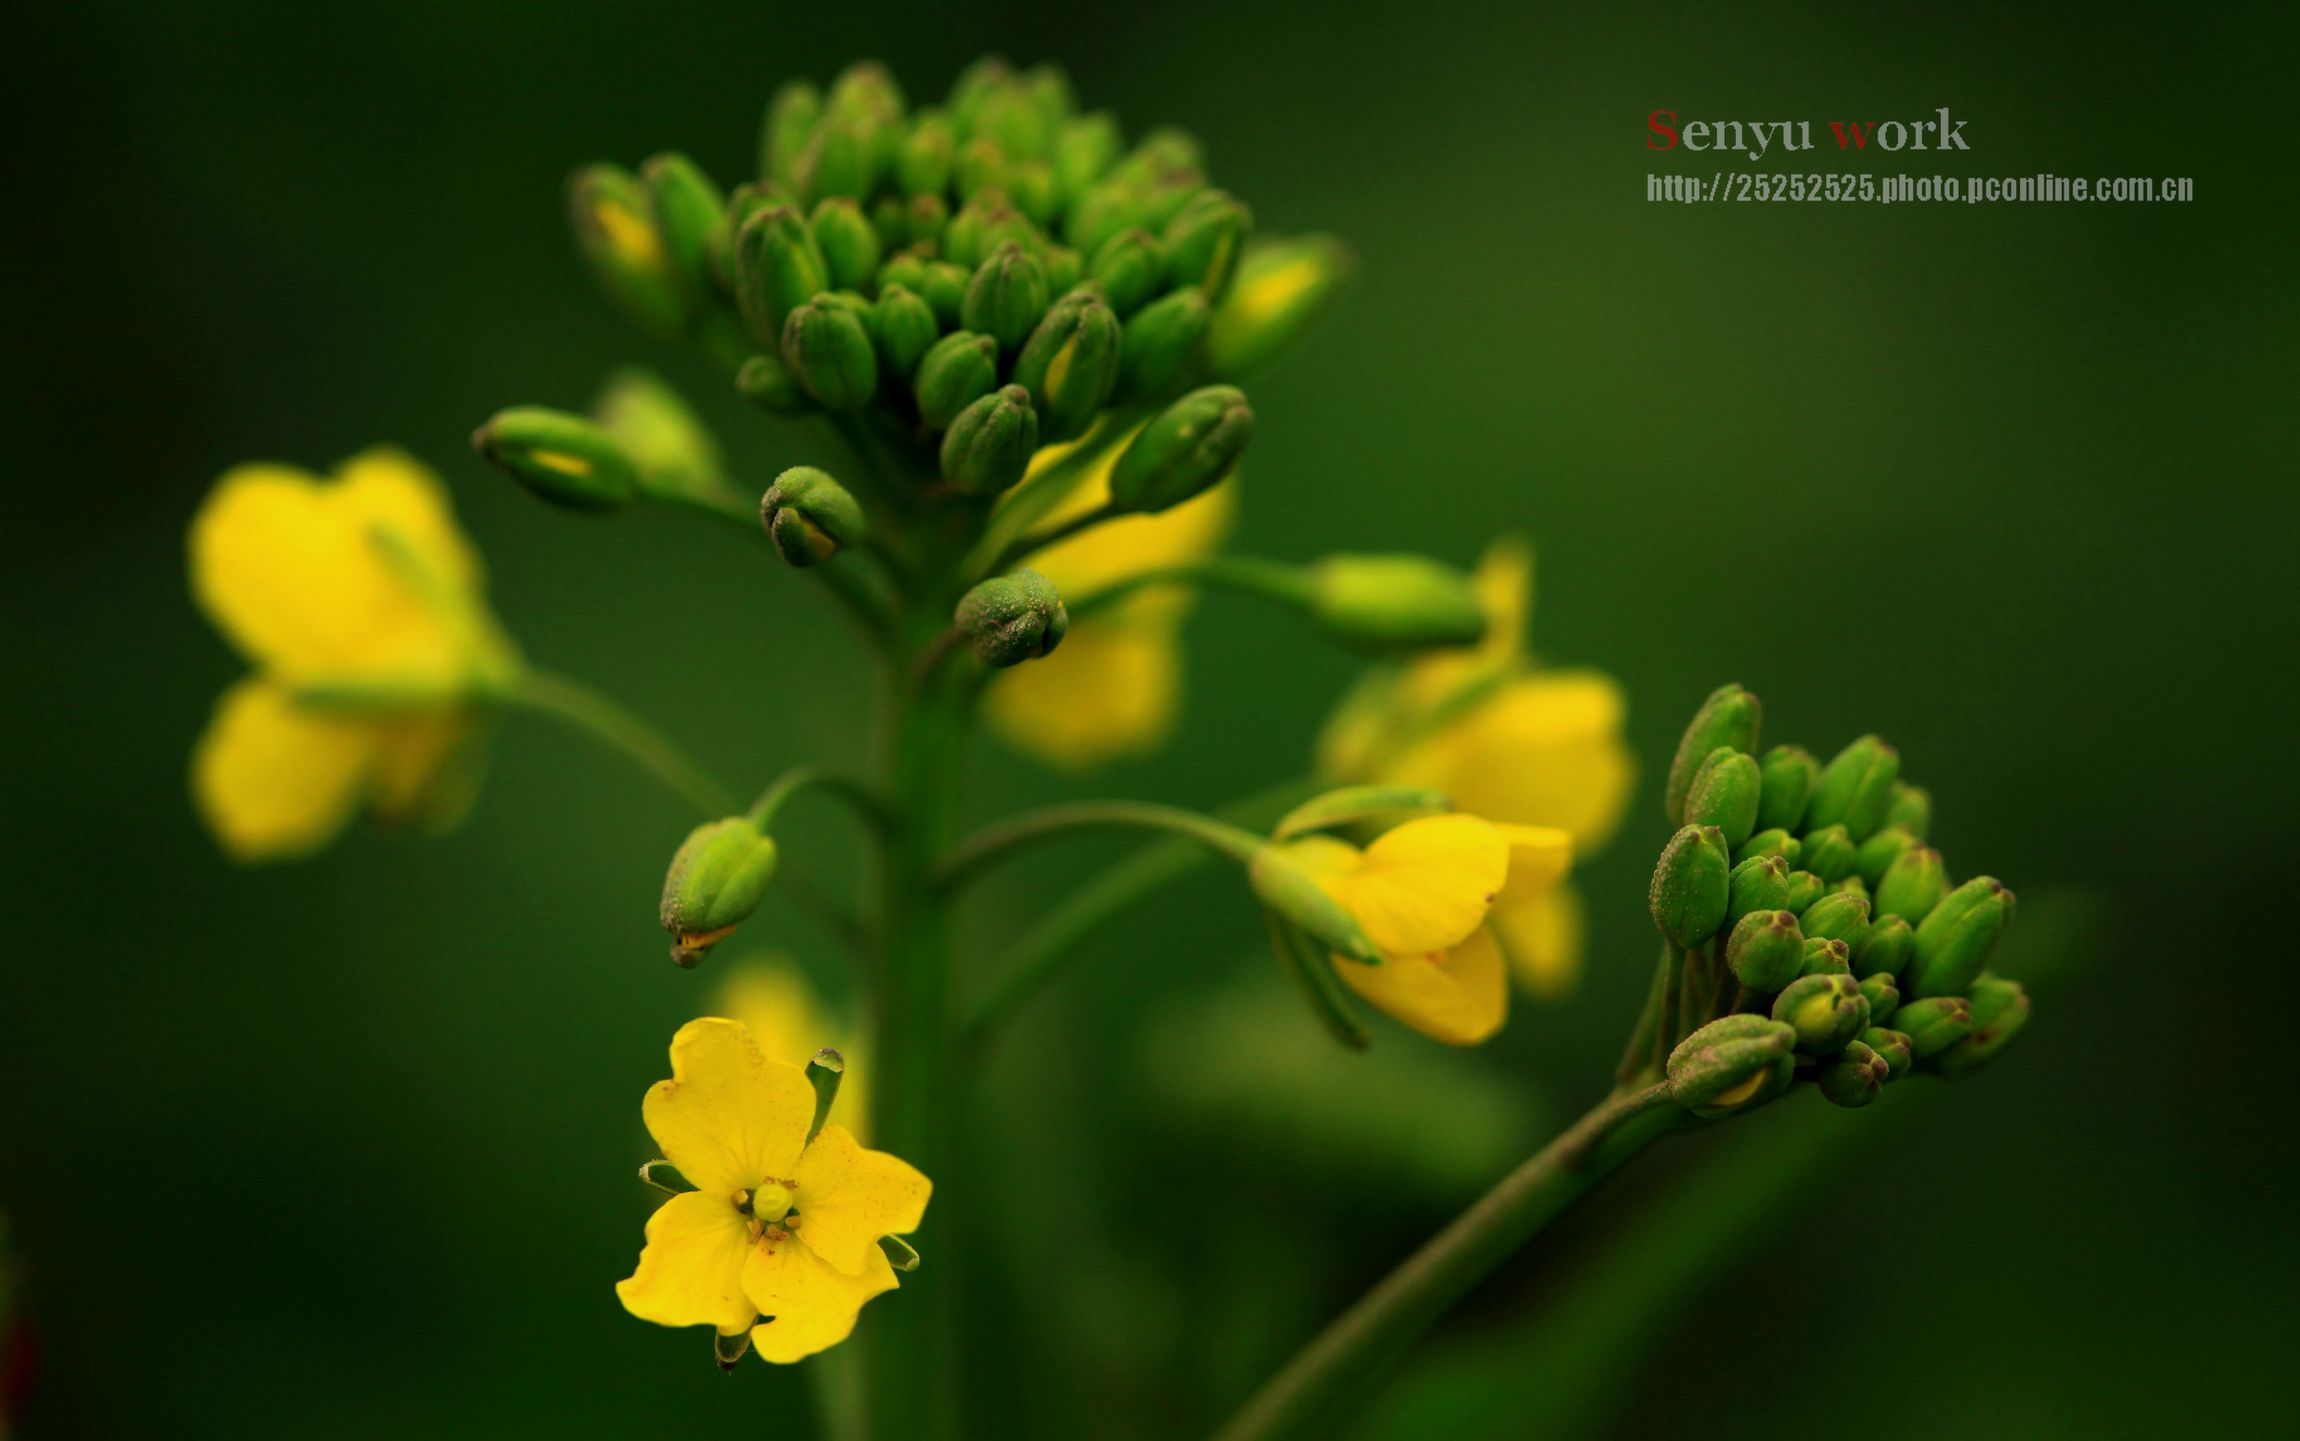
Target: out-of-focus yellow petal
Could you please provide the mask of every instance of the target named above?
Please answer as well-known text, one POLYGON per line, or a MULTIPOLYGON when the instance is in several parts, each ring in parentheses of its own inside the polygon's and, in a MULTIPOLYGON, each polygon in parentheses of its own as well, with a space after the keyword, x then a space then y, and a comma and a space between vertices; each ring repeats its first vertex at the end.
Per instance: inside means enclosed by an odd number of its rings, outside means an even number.
POLYGON ((1573 835, 1577 849, 1586 854, 1601 847, 1617 828, 1635 779, 1635 762, 1621 735, 1624 702, 1617 682, 1593 670, 1532 673, 1506 683, 1495 695, 1396 756, 1377 773, 1381 783, 1423 785, 1445 791, 1460 808, 1500 821, 1560 827, 1573 835))
MULTIPOLYGON (((1194 561, 1212 552, 1228 532, 1235 515, 1234 487, 1225 483, 1181 505, 1154 515, 1136 515, 1101 523, 1075 537, 1037 553, 1028 563, 1050 579, 1062 595, 1079 596, 1125 577, 1194 561)), ((1192 593, 1184 588, 1152 586, 1102 613, 1086 625, 1174 616, 1187 609, 1192 593)), ((1052 518, 1058 520, 1103 505, 1108 499, 1108 466, 1102 466, 1052 518)))
POLYGON ((1543 893, 1517 902, 1506 899, 1496 907, 1490 921, 1514 978, 1528 994, 1542 1000, 1555 1000, 1573 991, 1581 971, 1585 925, 1583 904, 1575 886, 1563 883, 1543 893))
POLYGON ((378 722, 378 757, 372 780, 371 808, 381 820, 445 829, 459 822, 470 808, 483 767, 472 744, 475 721, 468 711, 454 709, 432 714, 378 722))
POLYGON ((1499 1030, 1507 1017, 1508 995, 1503 960, 1491 937, 1481 929, 1446 951, 1428 956, 1391 956, 1379 965, 1359 964, 1338 956, 1333 961, 1342 979, 1369 1002, 1413 1029, 1444 1043, 1463 1046, 1481 1043, 1499 1030))
POLYGON ((743 1272, 743 1290, 757 1311, 771 1319, 751 1330, 753 1348, 768 1362, 793 1363, 843 1341, 851 1333, 863 1303, 899 1285, 896 1273, 874 1244, 860 1274, 848 1275, 829 1264, 796 1237, 751 1250, 743 1272))
POLYGON ((847 1120, 848 1128, 859 1138, 868 1135, 862 1120, 869 1116, 870 1068, 866 1051, 848 1029, 834 1023, 816 991, 796 965, 786 957, 754 954, 722 967, 711 1013, 734 1018, 747 1026, 766 1058, 803 1068, 826 1045, 839 1051, 845 1063, 834 1114, 847 1120))
POLYGON ((633 1275, 617 1283, 617 1295, 633 1316, 667 1326, 712 1325, 723 1334, 734 1335, 751 1325, 758 1313, 743 1291, 744 1266, 752 1246, 747 1220, 728 1194, 698 1191, 674 1196, 657 1209, 646 1225, 646 1242, 633 1275))
POLYGON ((415 556, 435 575, 466 594, 476 594, 483 578, 479 558, 457 525, 443 485, 432 471, 396 447, 378 446, 345 461, 336 471, 343 503, 367 522, 387 525, 403 537, 415 556))
POLYGON ((279 686, 251 678, 226 691, 193 753, 192 786, 198 808, 225 851, 240 862, 279 859, 308 853, 335 837, 358 808, 377 761, 381 735, 376 723, 296 706, 279 686))
POLYGON ((1572 835, 1557 827, 1504 824, 1498 826, 1509 847, 1508 871, 1497 905, 1530 899, 1552 889, 1570 871, 1573 855, 1572 835))
POLYGON ((879 1236, 913 1232, 921 1222, 932 1184, 915 1168, 891 1154, 863 1149, 843 1126, 827 1125, 797 1162, 795 1195, 806 1244, 832 1266, 851 1275, 862 1272, 869 1257, 881 1255, 876 1243, 879 1236))
POLYGON ((1530 620, 1534 567, 1533 549, 1520 535, 1500 536, 1485 550, 1472 579, 1489 627, 1479 649, 1493 656, 1516 656, 1524 651, 1530 620))
POLYGON ((814 1094, 801 1069, 766 1059, 746 1027, 731 1019, 705 1018, 686 1023, 675 1036, 670 1049, 673 1077, 649 1088, 642 1106, 645 1123, 667 1159, 701 1191, 727 1194, 756 1187, 764 1179, 790 1179, 813 1116, 814 1094))
POLYGON ((1181 687, 1181 660, 1172 620, 1106 615, 1074 626, 1054 653, 1003 673, 986 693, 985 710, 992 727, 1010 744, 1064 769, 1080 770, 1155 747, 1172 729, 1181 687))
POLYGON ((1382 954, 1410 956, 1441 951, 1465 939, 1478 928, 1506 878, 1510 848, 1497 828, 1473 816, 1452 814, 1417 818, 1383 833, 1359 856, 1357 865, 1334 891, 1382 954))

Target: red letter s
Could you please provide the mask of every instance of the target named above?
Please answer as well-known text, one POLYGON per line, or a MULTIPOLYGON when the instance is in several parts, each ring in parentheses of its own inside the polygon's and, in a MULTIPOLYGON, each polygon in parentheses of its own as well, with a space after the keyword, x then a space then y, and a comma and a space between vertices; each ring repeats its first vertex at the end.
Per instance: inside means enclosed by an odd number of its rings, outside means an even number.
POLYGON ((1649 150, 1664 151, 1677 147, 1679 138, 1678 131, 1670 125, 1663 123, 1661 117, 1665 116, 1671 121, 1678 119, 1676 111, 1657 109, 1648 114, 1648 128, 1655 135, 1665 137, 1665 143, 1657 144, 1649 137, 1645 144, 1649 150))

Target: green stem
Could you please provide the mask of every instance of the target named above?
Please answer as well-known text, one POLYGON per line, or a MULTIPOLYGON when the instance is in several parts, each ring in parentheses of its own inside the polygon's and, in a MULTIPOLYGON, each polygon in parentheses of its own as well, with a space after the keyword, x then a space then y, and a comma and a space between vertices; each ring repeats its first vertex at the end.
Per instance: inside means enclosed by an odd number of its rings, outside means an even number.
POLYGON ((993 574, 1006 572, 1032 554, 1127 513, 1112 501, 1023 536, 1000 553, 989 568, 993 574))
POLYGON ((1654 1063, 1657 1070, 1665 1070, 1667 1058, 1676 1044, 1681 1016, 1680 1008, 1686 965, 1686 952, 1673 942, 1665 940, 1663 958, 1664 977, 1660 1023, 1657 1029, 1654 1063))
POLYGON ((1279 1441, 1284 1438, 1329 1434, 1341 1402, 1423 1333, 1476 1284, 1603 1178, 1656 1139, 1689 1123, 1690 1116, 1671 1102, 1665 1085, 1610 1096, 1504 1179, 1312 1340, 1217 1433, 1215 1441, 1279 1441))
POLYGON ((939 891, 951 890, 991 863, 1028 844, 1078 829, 1129 828, 1160 830, 1181 836, 1241 862, 1249 861, 1263 843, 1262 838, 1234 824, 1182 808, 1150 802, 1113 800, 1068 803, 1041 808, 987 826, 958 844, 932 873, 931 882, 939 891))
POLYGON ((803 791, 818 790, 841 799, 877 835, 884 836, 892 831, 895 821, 876 792, 865 783, 812 763, 791 767, 769 784, 748 810, 747 817, 763 831, 769 830, 783 806, 803 791))
POLYGON ((1217 555, 1197 562, 1142 571, 1065 602, 1072 621, 1086 618, 1148 587, 1159 585, 1187 585, 1245 593, 1279 602, 1300 611, 1307 608, 1311 600, 1311 580, 1302 566, 1241 556, 1217 555))
POLYGON ((724 816, 735 810, 731 794, 657 731, 612 700, 574 681, 546 672, 530 670, 521 676, 510 696, 513 701, 567 722, 636 762, 641 768, 690 801, 707 816, 724 816))

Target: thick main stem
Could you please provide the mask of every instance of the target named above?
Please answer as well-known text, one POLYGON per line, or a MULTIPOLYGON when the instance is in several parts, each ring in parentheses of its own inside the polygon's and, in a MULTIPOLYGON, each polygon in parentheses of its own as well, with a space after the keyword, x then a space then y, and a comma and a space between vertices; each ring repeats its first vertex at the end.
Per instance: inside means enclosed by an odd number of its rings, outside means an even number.
POLYGON ((1481 1280, 1589 1189, 1653 1140, 1687 1122, 1688 1116, 1669 1099, 1665 1085, 1612 1095, 1514 1171, 1386 1277, 1307 1345, 1218 1432, 1215 1441, 1272 1441, 1322 1433, 1350 1393, 1416 1339, 1481 1280))

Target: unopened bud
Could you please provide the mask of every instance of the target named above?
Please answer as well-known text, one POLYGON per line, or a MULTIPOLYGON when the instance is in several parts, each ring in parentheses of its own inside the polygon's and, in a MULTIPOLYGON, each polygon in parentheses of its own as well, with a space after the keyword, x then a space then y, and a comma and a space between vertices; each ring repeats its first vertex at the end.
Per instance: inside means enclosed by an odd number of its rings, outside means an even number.
POLYGON ((989 394, 996 383, 998 355, 997 342, 989 336, 961 330, 945 335, 931 346, 919 364, 915 378, 915 392, 922 421, 931 429, 945 429, 968 407, 989 394))
POLYGON ((2016 982, 1985 975, 1974 982, 1969 997, 1973 1030, 1968 1037, 1934 1056, 1931 1064, 1944 1076, 1958 1077, 1972 1073, 1991 1061, 2027 1023, 2031 1004, 2022 987, 2016 982))
POLYGON ((779 88, 771 98, 762 127, 760 145, 760 163, 764 174, 787 182, 794 176, 798 160, 822 112, 822 96, 811 82, 793 81, 779 88))
POLYGON ((1786 866, 1793 868, 1799 864, 1802 854, 1802 843, 1785 829, 1776 828, 1755 832, 1735 852, 1737 862, 1760 857, 1777 857, 1783 860, 1786 866))
POLYGON ((1762 781, 1756 760, 1746 753, 1729 747, 1719 747, 1701 762, 1687 790, 1684 815, 1685 824, 1714 825, 1722 831, 1729 846, 1739 846, 1753 834, 1762 781))
POLYGON ((1912 926, 1922 925, 1949 892, 1949 881, 1943 858, 1937 850, 1920 844, 1911 847, 1892 862, 1878 879, 1876 893, 1878 912, 1904 917, 1912 926))
POLYGON ((908 383, 928 352, 941 336, 940 326, 930 306, 911 289, 898 283, 883 284, 872 308, 870 328, 886 373, 908 383))
POLYGON ((947 189, 951 178, 957 145, 956 132, 949 116, 941 111, 927 110, 916 115, 897 152, 895 170, 896 183, 908 194, 939 194, 947 189))
POLYGON ((795 416, 815 412, 814 404, 793 378, 778 355, 759 353, 749 357, 738 372, 736 379, 736 391, 746 400, 774 415, 795 416))
POLYGON ((1881 1025, 1890 1019, 1899 1006, 1900 998, 1896 982, 1892 974, 1880 972, 1859 978, 1859 987, 1868 1004, 1871 1026, 1881 1025))
POLYGON ((1852 874, 1857 863, 1857 849, 1848 830, 1841 823, 1810 831, 1803 837, 1801 863, 1804 868, 1820 876, 1825 883, 1833 884, 1852 874))
POLYGON ((1084 273, 1101 286, 1114 313, 1124 319, 1165 288, 1165 259, 1163 247, 1146 231, 1135 227, 1112 236, 1093 255, 1084 273))
POLYGON ((700 168, 683 154, 667 153, 650 158, 642 167, 650 215, 671 266, 685 284, 692 304, 706 303, 715 285, 712 256, 727 246, 727 198, 700 168))
POLYGON ((1112 505, 1123 512, 1158 513, 1193 498, 1228 477, 1252 437, 1253 415, 1243 394, 1231 386, 1210 386, 1181 397, 1145 425, 1114 464, 1109 482, 1112 505))
POLYGON ((774 203, 752 214, 735 234, 736 298, 746 326, 753 339, 764 346, 779 346, 788 314, 831 286, 828 269, 807 225, 793 206, 774 203))
POLYGON ((1040 428, 1045 443, 1074 439, 1091 425, 1116 386, 1123 332, 1115 312, 1093 292, 1073 292, 1052 305, 1024 345, 1014 367, 1013 382, 1029 391, 1041 416, 1040 428))
POLYGON ((1878 736, 1868 734, 1851 743, 1824 767, 1815 785, 1805 818, 1806 832, 1842 823, 1855 843, 1867 837, 1882 825, 1893 798, 1899 763, 1898 753, 1878 736))
POLYGON ((1750 912, 1735 925, 1726 945, 1726 962, 1736 979, 1753 992, 1771 993, 1780 991, 1803 973, 1804 941, 1796 917, 1788 911, 1776 909, 1750 912))
POLYGON ((1203 291, 1186 285, 1141 308, 1125 321, 1118 394, 1128 400, 1151 400, 1170 392, 1180 385, 1207 329, 1212 311, 1203 291))
POLYGON ((839 196, 820 200, 810 218, 810 233, 829 273, 831 288, 860 290, 877 270, 882 252, 881 237, 856 200, 851 197, 839 196))
POLYGON ((1870 904, 1864 897, 1842 892, 1825 895, 1800 914, 1800 923, 1806 935, 1841 941, 1850 949, 1857 949, 1865 940, 1869 925, 1870 904))
POLYGON ((1905 976, 1906 988, 1912 996, 1927 997, 1966 995, 1974 980, 1986 966, 1998 940, 2011 921, 2015 910, 2014 894, 1991 877, 1979 877, 1953 890, 1916 927, 1914 952, 1905 976))
POLYGON ((1747 1110, 1785 1089, 1793 1076, 1795 1033, 1791 1027, 1758 1015, 1741 1014, 1714 1021, 1693 1032, 1673 1049, 1665 1066, 1671 1098, 1700 1117, 1712 1119, 1747 1110))
POLYGON ((1827 973, 1803 976, 1792 982, 1775 998, 1771 1017, 1794 1028, 1797 1051, 1810 1055, 1828 1055, 1839 1051, 1867 1026, 1867 1004, 1850 975, 1827 973))
POLYGON ((1754 750, 1761 720, 1761 706, 1756 696, 1735 683, 1719 687, 1703 703, 1682 736, 1669 771, 1665 789, 1665 813, 1672 824, 1683 825, 1685 801, 1696 773, 1712 752, 1723 746, 1746 753, 1754 750))
POLYGON ((1873 1101, 1891 1075, 1890 1063, 1874 1049, 1860 1040, 1853 1040, 1834 1059, 1823 1064, 1817 1069, 1815 1080, 1822 1094, 1832 1104, 1847 1108, 1859 1108, 1873 1101))
POLYGON ((1757 856, 1738 862, 1730 873, 1726 925, 1733 926, 1750 913, 1784 908, 1790 894, 1788 865, 1778 856, 1757 856))
POLYGON ((924 263, 917 290, 934 311, 940 324, 947 330, 954 329, 959 325, 963 310, 963 300, 971 278, 970 272, 950 262, 937 260, 924 263))
POLYGON ((800 466, 783 471, 762 497, 762 522, 769 537, 788 564, 803 567, 819 563, 860 542, 867 531, 863 510, 852 494, 827 473, 812 467, 800 466))
POLYGON ((985 666, 1006 668, 1051 653, 1063 638, 1069 624, 1067 612, 1053 584, 1036 571, 1023 569, 979 583, 963 596, 956 609, 955 623, 985 666))
POLYGON ((1800 914, 1828 892, 1828 885, 1817 875, 1807 870, 1794 870, 1789 873, 1787 894, 1781 903, 1781 907, 1800 914))
POLYGON ((1029 392, 1018 385, 1009 385, 972 403, 952 422, 940 447, 942 477, 962 493, 979 496, 997 495, 1021 480, 1039 443, 1039 425, 1029 392))
POLYGON ((1122 136, 1114 119, 1108 113, 1096 112, 1069 120, 1057 130, 1052 149, 1052 163, 1057 184, 1064 196, 1082 196, 1109 168, 1123 149, 1122 136))
POLYGON ((1212 315, 1206 339, 1206 355, 1214 373, 1225 378, 1241 378, 1261 371, 1294 347, 1338 297, 1354 264, 1346 247, 1330 236, 1317 235, 1276 240, 1256 240, 1246 248, 1234 281, 1212 315))
POLYGON ((1921 841, 1928 837, 1932 814, 1931 796, 1924 788, 1897 781, 1893 789, 1893 798, 1887 810, 1886 821, 1888 825, 1900 825, 1921 841))
POLYGON ((696 827, 676 851, 666 877, 660 908, 660 923, 673 936, 672 959, 684 968, 693 966, 759 906, 771 882, 776 864, 776 845, 745 817, 729 817, 696 827))
POLYGON ((1714 827, 1685 826, 1666 845, 1655 868, 1649 888, 1649 909, 1659 932, 1673 944, 1683 949, 1696 948, 1716 932, 1725 918, 1730 892, 1729 856, 1721 833, 1714 827))
POLYGON ((866 406, 876 393, 878 378, 876 351, 865 323, 856 307, 835 302, 831 296, 820 296, 789 312, 783 327, 780 355, 792 375, 814 401, 833 412, 854 412, 866 406))
POLYGON ((638 471, 623 446, 604 428, 582 417, 542 407, 514 407, 500 412, 474 432, 473 443, 479 454, 506 472, 537 497, 567 509, 595 513, 620 509, 632 503, 638 496, 638 471))
POLYGON ((1488 620, 1470 578, 1459 570, 1417 555, 1339 555, 1325 557, 1309 568, 1312 620, 1327 636, 1348 647, 1377 654, 1474 644, 1484 636, 1488 620))
POLYGON ((687 290, 652 216, 647 191, 637 178, 614 166, 592 165, 577 171, 570 179, 567 199, 579 249, 598 283, 631 317, 658 335, 676 335, 691 314, 687 290))
POLYGON ((1806 749, 1793 743, 1771 747, 1760 760, 1763 781, 1758 823, 1761 828, 1779 828, 1794 832, 1801 829, 1806 807, 1820 772, 1819 763, 1806 749))
POLYGON ((1970 1002, 1963 996, 1944 996, 1905 1002, 1893 1015, 1894 1028, 1909 1036, 1914 1056, 1920 1060, 1928 1059, 1965 1039, 1974 1029, 1970 1002))
POLYGON ((1857 846, 1855 873, 1873 890, 1895 860, 1922 843, 1906 827, 1896 824, 1888 824, 1857 846))
POLYGON ((1844 942, 1833 938, 1807 937, 1801 946, 1799 976, 1831 975, 1850 975, 1849 951, 1844 942))
POLYGON ((1854 953, 1854 970, 1858 976, 1886 975, 1898 978, 1914 951, 1914 930, 1905 919, 1897 915, 1885 914, 1874 920, 1854 953))
POLYGON ((1177 285, 1196 285, 1217 305, 1224 297, 1253 224, 1250 209, 1220 190, 1205 190, 1195 193, 1166 226, 1161 238, 1167 252, 1170 281, 1177 285))
POLYGON ((962 306, 962 322, 968 330, 992 336, 1004 353, 1017 350, 1045 313, 1051 294, 1042 264, 1017 243, 1006 242, 980 264, 968 286, 962 306))

